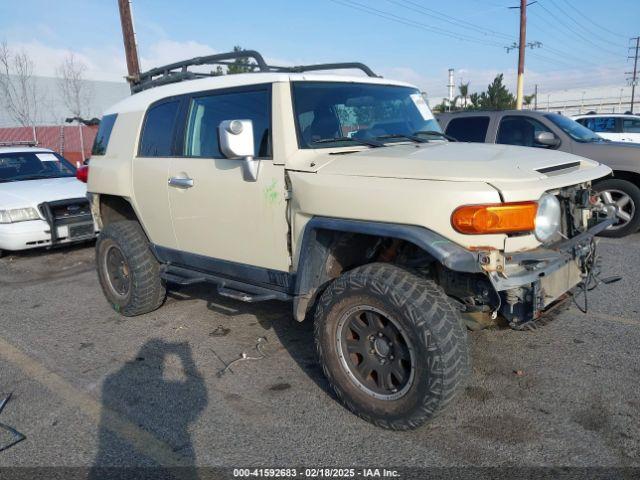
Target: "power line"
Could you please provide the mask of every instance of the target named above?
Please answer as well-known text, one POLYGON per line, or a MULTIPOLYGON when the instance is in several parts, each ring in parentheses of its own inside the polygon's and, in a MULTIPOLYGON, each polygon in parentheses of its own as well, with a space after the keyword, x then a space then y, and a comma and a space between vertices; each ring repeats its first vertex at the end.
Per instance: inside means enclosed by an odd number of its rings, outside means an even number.
MULTIPOLYGON (((585 27, 584 24, 579 23, 574 17, 563 9, 560 5, 555 2, 551 3, 551 4, 570 20, 580 28, 597 38, 601 41, 617 47, 621 47, 621 45, 611 41, 601 36, 597 33, 595 33, 591 30, 585 27)), ((567 4, 566 0, 564 0, 567 4)))
POLYGON ((389 2, 408 9, 453 25, 459 28, 472 29, 484 35, 506 38, 512 40, 513 36, 484 27, 481 27, 472 23, 444 14, 432 9, 423 6, 410 0, 401 0, 401 2, 396 0, 386 0, 389 2))
POLYGON ((542 3, 538 3, 539 6, 548 13, 551 18, 552 18, 561 25, 585 41, 592 45, 601 50, 609 53, 613 55, 619 55, 619 53, 602 47, 602 46, 595 43, 588 38, 577 31, 570 25, 565 22, 565 21, 560 19, 558 15, 555 14, 545 7, 542 3))
POLYGON ((329 0, 329 1, 374 15, 382 18, 425 30, 429 32, 472 43, 477 43, 495 47, 502 47, 501 44, 484 39, 480 39, 441 28, 429 25, 416 21, 395 15, 389 12, 376 9, 352 0, 329 0))
POLYGON ((601 25, 600 25, 595 22, 589 17, 583 13, 577 8, 571 4, 566 0, 563 1, 582 17, 589 21, 591 23, 598 28, 613 35, 614 35, 627 39, 628 37, 618 32, 615 32, 606 28, 601 25))
MULTIPOLYGON (((590 53, 594 48, 583 42, 578 42, 578 45, 573 47, 573 50, 589 49, 588 59, 584 54, 578 54, 574 51, 570 52, 565 51, 552 47, 551 48, 547 42, 544 42, 544 48, 551 53, 567 58, 574 58, 582 63, 594 65, 599 65, 602 63, 593 60, 593 58, 600 55, 604 55, 608 58, 611 56, 605 52, 596 51, 595 53, 590 53)), ((528 19, 528 23, 533 27, 533 30, 538 31, 544 36, 548 36, 558 42, 566 43, 567 38, 558 34, 558 29, 554 29, 548 30, 544 28, 538 23, 538 19, 542 18, 537 12, 531 11, 529 15, 534 17, 528 19)))
MULTIPOLYGON (((385 11, 368 6, 353 0, 328 0, 336 4, 353 9, 390 21, 426 31, 465 42, 500 48, 504 48, 502 44, 486 39, 481 39, 461 34, 457 32, 430 25, 385 11)), ((574 64, 562 59, 556 59, 532 52, 531 54, 538 60, 551 64, 559 66, 564 66, 568 69, 573 69, 583 67, 585 62, 597 66, 601 66, 603 64, 580 58, 575 58, 581 64, 574 64)), ((571 58, 567 53, 547 47, 550 53, 567 58, 571 58)), ((397 2, 389 0, 392 4, 397 2)))

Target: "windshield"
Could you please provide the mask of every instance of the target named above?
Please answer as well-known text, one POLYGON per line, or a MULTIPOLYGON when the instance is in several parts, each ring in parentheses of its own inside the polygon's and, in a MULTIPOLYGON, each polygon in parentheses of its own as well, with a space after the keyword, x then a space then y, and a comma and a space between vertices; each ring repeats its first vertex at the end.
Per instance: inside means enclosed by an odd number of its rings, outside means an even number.
POLYGON ((390 142, 405 141, 417 136, 426 140, 442 140, 441 131, 438 123, 434 118, 421 93, 415 88, 397 86, 351 83, 325 82, 293 82, 293 94, 297 130, 301 148, 322 148, 363 144, 371 146, 371 141, 378 141, 390 142))
POLYGON ((554 113, 552 114, 546 114, 545 117, 551 121, 573 139, 579 142, 584 142, 582 143, 604 141, 604 139, 592 131, 570 118, 554 113))
POLYGON ((65 177, 75 177, 75 168, 66 160, 58 154, 50 152, 16 152, 14 153, 0 153, 0 182, 8 182, 65 177))

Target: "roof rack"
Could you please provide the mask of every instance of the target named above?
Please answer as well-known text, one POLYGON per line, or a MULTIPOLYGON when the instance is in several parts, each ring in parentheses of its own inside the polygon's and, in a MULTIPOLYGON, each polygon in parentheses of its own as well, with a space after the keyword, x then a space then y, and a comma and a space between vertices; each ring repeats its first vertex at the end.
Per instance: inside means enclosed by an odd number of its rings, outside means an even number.
POLYGON ((131 84, 131 92, 135 93, 159 86, 199 78, 217 76, 212 72, 208 73, 189 71, 188 67, 203 65, 234 65, 233 61, 239 59, 251 59, 255 62, 246 66, 253 68, 253 72, 260 73, 268 72, 299 73, 310 71, 345 69, 358 69, 364 72, 369 77, 380 78, 367 66, 358 62, 328 63, 327 64, 305 65, 287 67, 267 65, 261 54, 254 50, 243 50, 199 57, 181 61, 155 68, 139 74, 138 78, 133 80, 131 84))
POLYGON ((0 147, 22 146, 34 147, 39 145, 37 141, 29 140, 26 140, 22 141, 0 141, 0 147))

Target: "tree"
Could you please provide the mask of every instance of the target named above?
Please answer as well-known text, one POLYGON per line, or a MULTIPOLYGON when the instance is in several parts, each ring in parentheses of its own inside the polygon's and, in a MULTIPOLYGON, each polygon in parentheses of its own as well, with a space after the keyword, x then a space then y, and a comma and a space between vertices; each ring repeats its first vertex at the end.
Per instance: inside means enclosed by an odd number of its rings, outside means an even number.
POLYGON ((480 107, 480 94, 476 92, 469 94, 469 106, 466 108, 472 109, 476 109, 480 107))
POLYGON ((433 110, 440 113, 446 112, 448 110, 449 102, 447 98, 443 98, 441 103, 438 104, 434 106, 433 110))
POLYGON ((93 95, 93 91, 85 79, 85 72, 87 68, 84 62, 76 58, 71 51, 64 59, 57 69, 57 73, 59 78, 58 83, 63 101, 68 111, 73 117, 82 118, 89 113, 91 100, 93 95))
MULTIPOLYGON (((253 72, 257 66, 247 58, 236 58, 232 64, 227 67, 227 74, 232 74, 253 72)), ((233 50, 235 52, 241 52, 245 50, 239 46, 235 46, 233 50)))
POLYGON ((10 50, 7 44, 4 40, 0 45, 0 98, 4 107, 15 122, 22 126, 34 126, 38 116, 38 106, 41 100, 35 79, 33 75, 34 63, 24 50, 14 54, 10 50))
POLYGON ((503 74, 499 73, 495 78, 492 83, 488 85, 486 92, 481 93, 479 100, 480 108, 488 110, 500 110, 511 109, 515 107, 516 99, 503 84, 503 74))
POLYGON ((536 94, 532 94, 530 95, 525 95, 523 98, 523 102, 525 106, 530 106, 535 98, 536 96, 536 94))
POLYGON ((459 94, 459 98, 462 98, 463 102, 463 108, 466 109, 467 107, 467 101, 469 94, 469 88, 470 82, 464 83, 461 82, 459 86, 458 85, 459 94))

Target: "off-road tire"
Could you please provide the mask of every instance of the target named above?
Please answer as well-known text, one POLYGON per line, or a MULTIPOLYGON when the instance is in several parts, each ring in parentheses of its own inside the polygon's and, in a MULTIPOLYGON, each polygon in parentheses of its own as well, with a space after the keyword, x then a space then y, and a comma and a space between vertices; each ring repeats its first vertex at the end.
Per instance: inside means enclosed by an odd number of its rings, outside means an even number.
POLYGON ((595 184, 593 188, 597 192, 601 192, 609 190, 618 191, 622 192, 628 196, 635 205, 635 213, 630 221, 623 227, 615 229, 609 228, 600 233, 600 236, 614 238, 620 238, 636 232, 640 227, 640 188, 632 182, 625 180, 614 178, 610 178, 595 184))
POLYGON ((434 282, 419 275, 413 271, 389 264, 374 263, 351 270, 333 281, 324 292, 317 303, 314 322, 315 342, 321 365, 330 384, 346 407, 362 418, 380 427, 395 430, 413 429, 434 418, 453 400, 469 372, 470 358, 466 331, 458 313, 440 287, 434 282), (387 313, 399 323, 413 345, 416 353, 415 373, 413 383, 403 396, 397 399, 379 399, 358 388, 341 362, 336 341, 340 318, 359 304, 372 306, 387 313))
POLYGON ((108 225, 100 232, 96 245, 96 262, 99 280, 104 294, 115 311, 125 316, 134 316, 144 314, 155 310, 161 306, 166 296, 166 290, 160 277, 159 264, 149 248, 149 243, 139 223, 135 221, 126 220, 112 223, 108 225), (130 284, 127 295, 123 297, 118 296, 113 292, 105 266, 105 256, 107 251, 115 247, 120 251, 126 262, 130 279, 130 284))

